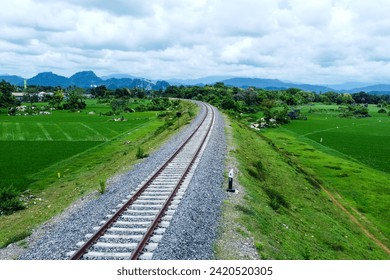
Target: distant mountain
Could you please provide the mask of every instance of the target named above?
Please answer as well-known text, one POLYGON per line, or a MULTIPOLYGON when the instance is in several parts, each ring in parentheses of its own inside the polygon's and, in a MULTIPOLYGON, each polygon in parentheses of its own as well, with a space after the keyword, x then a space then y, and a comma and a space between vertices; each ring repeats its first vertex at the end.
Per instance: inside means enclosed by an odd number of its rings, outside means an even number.
POLYGON ((148 90, 160 90, 160 89, 164 90, 170 85, 168 82, 164 81, 160 81, 154 82, 148 80, 142 79, 138 79, 122 78, 120 79, 113 78, 103 81, 103 84, 108 88, 112 90, 114 90, 118 88, 142 88, 148 90))
POLYGON ((162 80, 163 81, 158 81, 154 84, 156 85, 151 88, 154 90, 160 90, 160 89, 164 90, 171 85, 166 81, 162 80))
POLYGON ((83 71, 75 74, 70 77, 71 84, 82 88, 88 88, 94 86, 98 86, 104 84, 104 81, 100 78, 92 71, 83 71))
MULTIPOLYGON (((157 81, 155 82, 140 78, 113 78, 103 79, 99 77, 92 71, 82 71, 75 74, 68 78, 63 76, 58 75, 52 72, 46 72, 40 73, 26 81, 28 85, 45 86, 59 86, 65 88, 70 86, 74 86, 82 88, 89 88, 95 86, 101 86, 103 85, 110 89, 114 90, 118 88, 128 87, 129 88, 141 88, 149 90, 155 90, 166 89, 169 85, 169 83, 165 81, 157 81)), ((3 79, 8 82, 15 85, 22 86, 24 83, 24 78, 16 76, 5 75, 0 77, 0 81, 3 79)), ((117 75, 109 75, 113 77, 117 75)), ((122 74, 117 76, 123 76, 122 74)))
POLYGON ((303 84, 286 83, 277 79, 271 79, 249 78, 234 78, 221 81, 226 85, 238 87, 244 87, 244 88, 253 86, 254 87, 268 89, 275 89, 273 90, 279 89, 298 88, 307 91, 313 91, 319 93, 334 90, 327 87, 315 85, 303 84))
MULTIPOLYGON (((68 78, 63 76, 58 75, 52 72, 43 72, 27 80, 27 85, 54 86, 60 86, 64 88, 71 86, 86 88, 93 86, 99 86, 103 85, 112 90, 119 88, 141 88, 149 90, 155 90, 166 89, 170 84, 175 85, 197 85, 202 86, 208 84, 214 84, 222 81, 225 85, 243 88, 252 87, 262 88, 272 90, 279 90, 291 88, 298 88, 306 91, 310 91, 318 93, 330 91, 356 93, 362 91, 373 94, 390 94, 390 84, 377 84, 375 85, 357 82, 352 82, 327 86, 320 85, 302 84, 290 82, 286 82, 276 79, 246 78, 239 77, 231 78, 224 76, 211 76, 202 78, 185 80, 173 79, 166 81, 153 81, 124 74, 115 74, 99 77, 92 71, 82 71, 75 74, 68 78)), ((0 81, 4 80, 14 85, 23 86, 25 78, 13 75, 0 75, 0 81)))
POLYGON ((211 76, 202 78, 194 79, 171 79, 167 81, 172 85, 201 85, 199 86, 210 84, 214 84, 223 80, 230 78, 231 77, 225 76, 211 76))
POLYGON ((373 85, 372 83, 354 82, 345 82, 347 83, 338 84, 334 84, 328 85, 328 87, 338 91, 343 91, 347 92, 352 89, 364 87, 373 85))
POLYGON ((52 72, 43 72, 27 80, 27 84, 29 85, 42 86, 56 86, 67 87, 71 85, 72 84, 70 79, 66 77, 55 74, 52 72))
POLYGON ((363 91, 367 93, 380 94, 390 94, 390 85, 388 84, 377 84, 379 85, 374 85, 358 88, 357 88, 350 90, 350 92, 355 93, 357 93, 363 91))
POLYGON ((327 87, 318 85, 302 84, 291 84, 290 83, 291 87, 298 88, 302 90, 311 92, 322 93, 330 91, 335 91, 334 89, 327 87))
POLYGON ((134 76, 126 74, 111 74, 109 75, 108 75, 100 77, 101 79, 106 80, 114 78, 119 79, 127 78, 130 79, 139 79, 139 77, 134 76))
POLYGON ((320 93, 331 91, 338 92, 346 92, 353 93, 363 91, 375 94, 390 94, 390 85, 375 85, 358 82, 352 82, 327 86, 320 85, 302 84, 290 82, 286 82, 276 79, 247 78, 238 77, 232 78, 214 76, 208 77, 196 79, 184 80, 174 79, 168 80, 171 85, 197 85, 214 84, 217 82, 222 82, 226 85, 242 88, 254 87, 267 89, 270 90, 282 90, 290 88, 298 88, 305 91, 320 93))
POLYGON ((21 76, 11 75, 0 75, 0 81, 4 80, 5 81, 9 83, 14 85, 21 86, 24 84, 24 78, 20 77, 21 76))
POLYGON ((238 87, 252 87, 250 86, 261 88, 285 88, 287 87, 286 83, 276 79, 270 79, 250 78, 230 78, 232 79, 222 80, 222 82, 226 85, 238 87))

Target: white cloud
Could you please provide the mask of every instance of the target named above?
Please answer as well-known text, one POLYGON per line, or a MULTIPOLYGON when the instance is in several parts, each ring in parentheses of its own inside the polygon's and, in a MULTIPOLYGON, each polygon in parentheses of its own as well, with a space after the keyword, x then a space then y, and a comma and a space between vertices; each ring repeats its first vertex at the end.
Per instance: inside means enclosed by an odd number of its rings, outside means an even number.
POLYGON ((127 73, 152 78, 182 78, 212 75, 260 77, 285 79, 300 82, 327 83, 355 80, 379 80, 390 82, 390 57, 387 47, 390 43, 390 20, 387 15, 390 8, 390 0, 367 1, 359 0, 278 0, 274 1, 264 0, 185 0, 181 1, 167 0, 146 1, 126 0, 103 1, 97 0, 15 0, 3 2, 0 12, 0 57, 2 62, 0 72, 30 76, 42 71, 52 71, 64 75, 70 75, 77 71, 91 69, 100 74, 109 74, 115 72, 127 73))

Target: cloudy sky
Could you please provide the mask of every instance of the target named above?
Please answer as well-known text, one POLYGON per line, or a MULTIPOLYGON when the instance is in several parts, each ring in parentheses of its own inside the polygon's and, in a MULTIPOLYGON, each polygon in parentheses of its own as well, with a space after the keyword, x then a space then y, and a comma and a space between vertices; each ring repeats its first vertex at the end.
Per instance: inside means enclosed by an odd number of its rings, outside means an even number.
POLYGON ((352 81, 363 82, 390 82, 390 0, 185 0, 12 0, 0 0, 0 74, 14 74, 29 78, 40 72, 49 71, 66 76, 82 70, 92 70, 100 76, 116 73, 124 73, 153 79, 194 78, 209 76, 236 76, 274 78, 297 82, 328 84, 352 81))

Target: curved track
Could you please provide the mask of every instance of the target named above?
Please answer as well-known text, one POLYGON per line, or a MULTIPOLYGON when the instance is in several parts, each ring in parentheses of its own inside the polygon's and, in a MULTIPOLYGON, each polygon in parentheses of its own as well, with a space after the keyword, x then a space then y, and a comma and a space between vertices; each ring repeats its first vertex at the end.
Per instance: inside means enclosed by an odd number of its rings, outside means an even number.
POLYGON ((175 211, 191 179, 193 173, 204 149, 214 122, 214 109, 205 103, 206 113, 201 123, 188 138, 167 161, 134 190, 117 209, 112 210, 112 214, 108 215, 106 221, 102 221, 100 225, 94 228, 95 232, 86 236, 86 240, 78 243, 79 250, 67 253, 72 260, 81 259, 151 259, 156 248, 170 222, 175 211))

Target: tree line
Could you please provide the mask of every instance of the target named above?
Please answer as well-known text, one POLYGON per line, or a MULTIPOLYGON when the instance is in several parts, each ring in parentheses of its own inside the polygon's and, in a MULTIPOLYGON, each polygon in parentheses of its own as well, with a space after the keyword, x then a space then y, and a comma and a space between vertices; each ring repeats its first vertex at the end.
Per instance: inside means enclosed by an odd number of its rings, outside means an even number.
POLYGON ((368 104, 376 104, 378 107, 385 108, 390 104, 390 95, 373 95, 362 92, 352 94, 346 93, 329 92, 318 94, 301 90, 296 88, 291 88, 283 90, 272 90, 250 87, 245 89, 227 86, 222 83, 217 83, 213 85, 199 86, 170 86, 163 92, 163 96, 198 100, 207 102, 235 114, 239 113, 252 114, 261 111, 266 121, 275 120, 279 124, 287 123, 292 119, 306 119, 306 117, 301 115, 298 106, 312 104, 315 102, 326 104, 336 104, 340 105, 340 117, 348 117, 352 116, 361 117, 368 117, 368 104))
MULTIPOLYGON (((212 104, 220 108, 238 113, 255 113, 262 110, 266 116, 278 118, 282 123, 289 118, 285 117, 290 113, 292 107, 302 105, 318 102, 325 104, 353 105, 360 104, 376 104, 380 107, 384 108, 390 104, 390 95, 374 95, 363 92, 351 94, 347 93, 327 92, 319 94, 305 91, 295 88, 291 88, 283 90, 271 90, 251 87, 244 89, 236 87, 230 87, 220 82, 213 85, 197 86, 168 86, 166 90, 148 90, 141 88, 122 88, 111 90, 105 86, 101 86, 85 89, 70 87, 63 89, 59 87, 45 87, 29 86, 25 91, 24 102, 37 102, 37 93, 40 91, 49 91, 53 94, 43 96, 45 101, 51 106, 58 109, 68 109, 72 110, 83 109, 87 106, 85 102, 86 97, 96 98, 101 102, 110 103, 113 112, 115 113, 126 108, 128 103, 131 98, 144 98, 171 97, 204 101, 212 104)), ((0 84, 0 108, 8 108, 12 106, 16 106, 21 103, 10 94, 18 89, 3 80, 0 84)), ((154 104, 155 109, 161 106, 154 104)))

